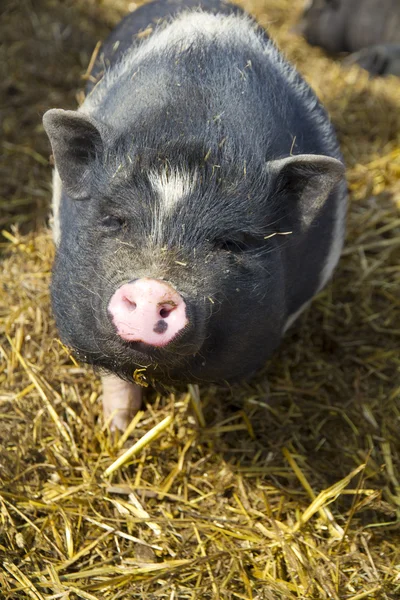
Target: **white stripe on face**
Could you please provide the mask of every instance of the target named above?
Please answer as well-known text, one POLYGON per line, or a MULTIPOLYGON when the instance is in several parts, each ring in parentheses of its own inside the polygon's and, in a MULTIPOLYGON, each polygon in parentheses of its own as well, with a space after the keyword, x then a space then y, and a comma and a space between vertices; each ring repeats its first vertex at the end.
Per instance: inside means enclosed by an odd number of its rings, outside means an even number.
POLYGON ((197 178, 196 172, 192 173, 173 170, 169 172, 165 170, 160 173, 153 172, 149 174, 149 179, 153 189, 160 201, 160 212, 164 214, 171 214, 180 202, 182 200, 194 190, 197 178))

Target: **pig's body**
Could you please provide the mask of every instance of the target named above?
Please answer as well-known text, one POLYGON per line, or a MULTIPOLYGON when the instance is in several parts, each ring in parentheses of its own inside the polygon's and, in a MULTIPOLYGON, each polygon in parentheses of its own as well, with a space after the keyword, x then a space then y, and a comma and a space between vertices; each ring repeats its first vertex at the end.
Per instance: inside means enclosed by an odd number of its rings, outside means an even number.
POLYGON ((349 62, 353 60, 375 75, 400 74, 400 0, 311 0, 305 12, 299 28, 309 43, 320 46, 333 53, 344 52, 349 52, 354 54, 349 62))
MULTIPOLYGON (((83 359, 130 382, 135 369, 144 369, 146 380, 166 383, 223 381, 243 378, 262 366, 279 343, 285 330, 328 280, 338 260, 343 242, 346 196, 340 152, 328 118, 309 87, 284 60, 262 30, 236 7, 209 1, 202 11, 180 12, 186 5, 157 1, 127 16, 106 42, 95 67, 97 77, 106 65, 105 73, 78 111, 49 111, 43 120, 53 146, 57 170, 54 195, 55 231, 58 245, 52 284, 53 307, 61 337, 83 359), (169 12, 175 16, 138 41, 134 35, 154 23, 157 12, 164 20, 169 12)), ((123 419, 114 423, 123 428, 133 400, 126 400, 123 419)), ((125 383, 125 397, 132 396, 132 384, 125 383)), ((104 407, 109 414, 112 400, 104 407)))

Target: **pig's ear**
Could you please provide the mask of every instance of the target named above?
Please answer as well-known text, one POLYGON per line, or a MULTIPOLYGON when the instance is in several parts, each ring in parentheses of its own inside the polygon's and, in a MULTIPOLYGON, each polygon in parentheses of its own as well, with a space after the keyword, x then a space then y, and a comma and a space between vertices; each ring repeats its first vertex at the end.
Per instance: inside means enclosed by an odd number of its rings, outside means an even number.
POLYGON ((66 111, 58 109, 53 109, 46 112, 43 117, 43 125, 50 140, 56 166, 66 193, 72 198, 78 200, 84 200, 90 196, 94 178, 93 169, 94 161, 103 154, 103 138, 105 133, 103 124, 97 122, 92 118, 82 113, 75 111, 66 111))
POLYGON ((299 212, 304 225, 310 224, 322 206, 335 185, 343 178, 345 171, 344 165, 338 159, 322 155, 313 155, 303 154, 268 162, 268 168, 273 180, 274 193, 288 193, 296 198, 299 212))

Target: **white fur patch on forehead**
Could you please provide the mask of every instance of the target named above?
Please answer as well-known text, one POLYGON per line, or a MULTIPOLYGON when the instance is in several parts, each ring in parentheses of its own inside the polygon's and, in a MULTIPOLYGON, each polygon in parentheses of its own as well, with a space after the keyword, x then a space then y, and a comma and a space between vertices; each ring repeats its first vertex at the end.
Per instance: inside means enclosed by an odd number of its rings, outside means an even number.
POLYGON ((153 189, 157 195, 160 201, 162 211, 166 214, 173 212, 178 203, 189 194, 193 192, 197 178, 197 172, 187 172, 176 170, 164 170, 160 173, 152 172, 149 173, 149 179, 153 189))

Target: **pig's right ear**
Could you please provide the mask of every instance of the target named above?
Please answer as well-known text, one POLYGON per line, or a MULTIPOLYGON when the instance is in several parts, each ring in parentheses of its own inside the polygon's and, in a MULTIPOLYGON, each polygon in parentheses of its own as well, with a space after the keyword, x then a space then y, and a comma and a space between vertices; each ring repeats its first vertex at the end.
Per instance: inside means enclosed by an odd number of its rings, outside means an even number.
POLYGON ((94 181, 93 165, 96 159, 101 158, 104 149, 103 140, 105 126, 87 115, 76 111, 67 111, 59 109, 51 109, 44 114, 43 119, 44 128, 50 140, 56 166, 66 193, 71 198, 77 200, 83 200, 90 197, 94 181))
POLYGON ((345 168, 342 162, 332 157, 321 155, 303 154, 275 160, 268 162, 268 168, 272 178, 272 184, 277 195, 287 192, 297 200, 297 206, 303 226, 309 226, 318 213, 336 184, 344 178, 345 168))

